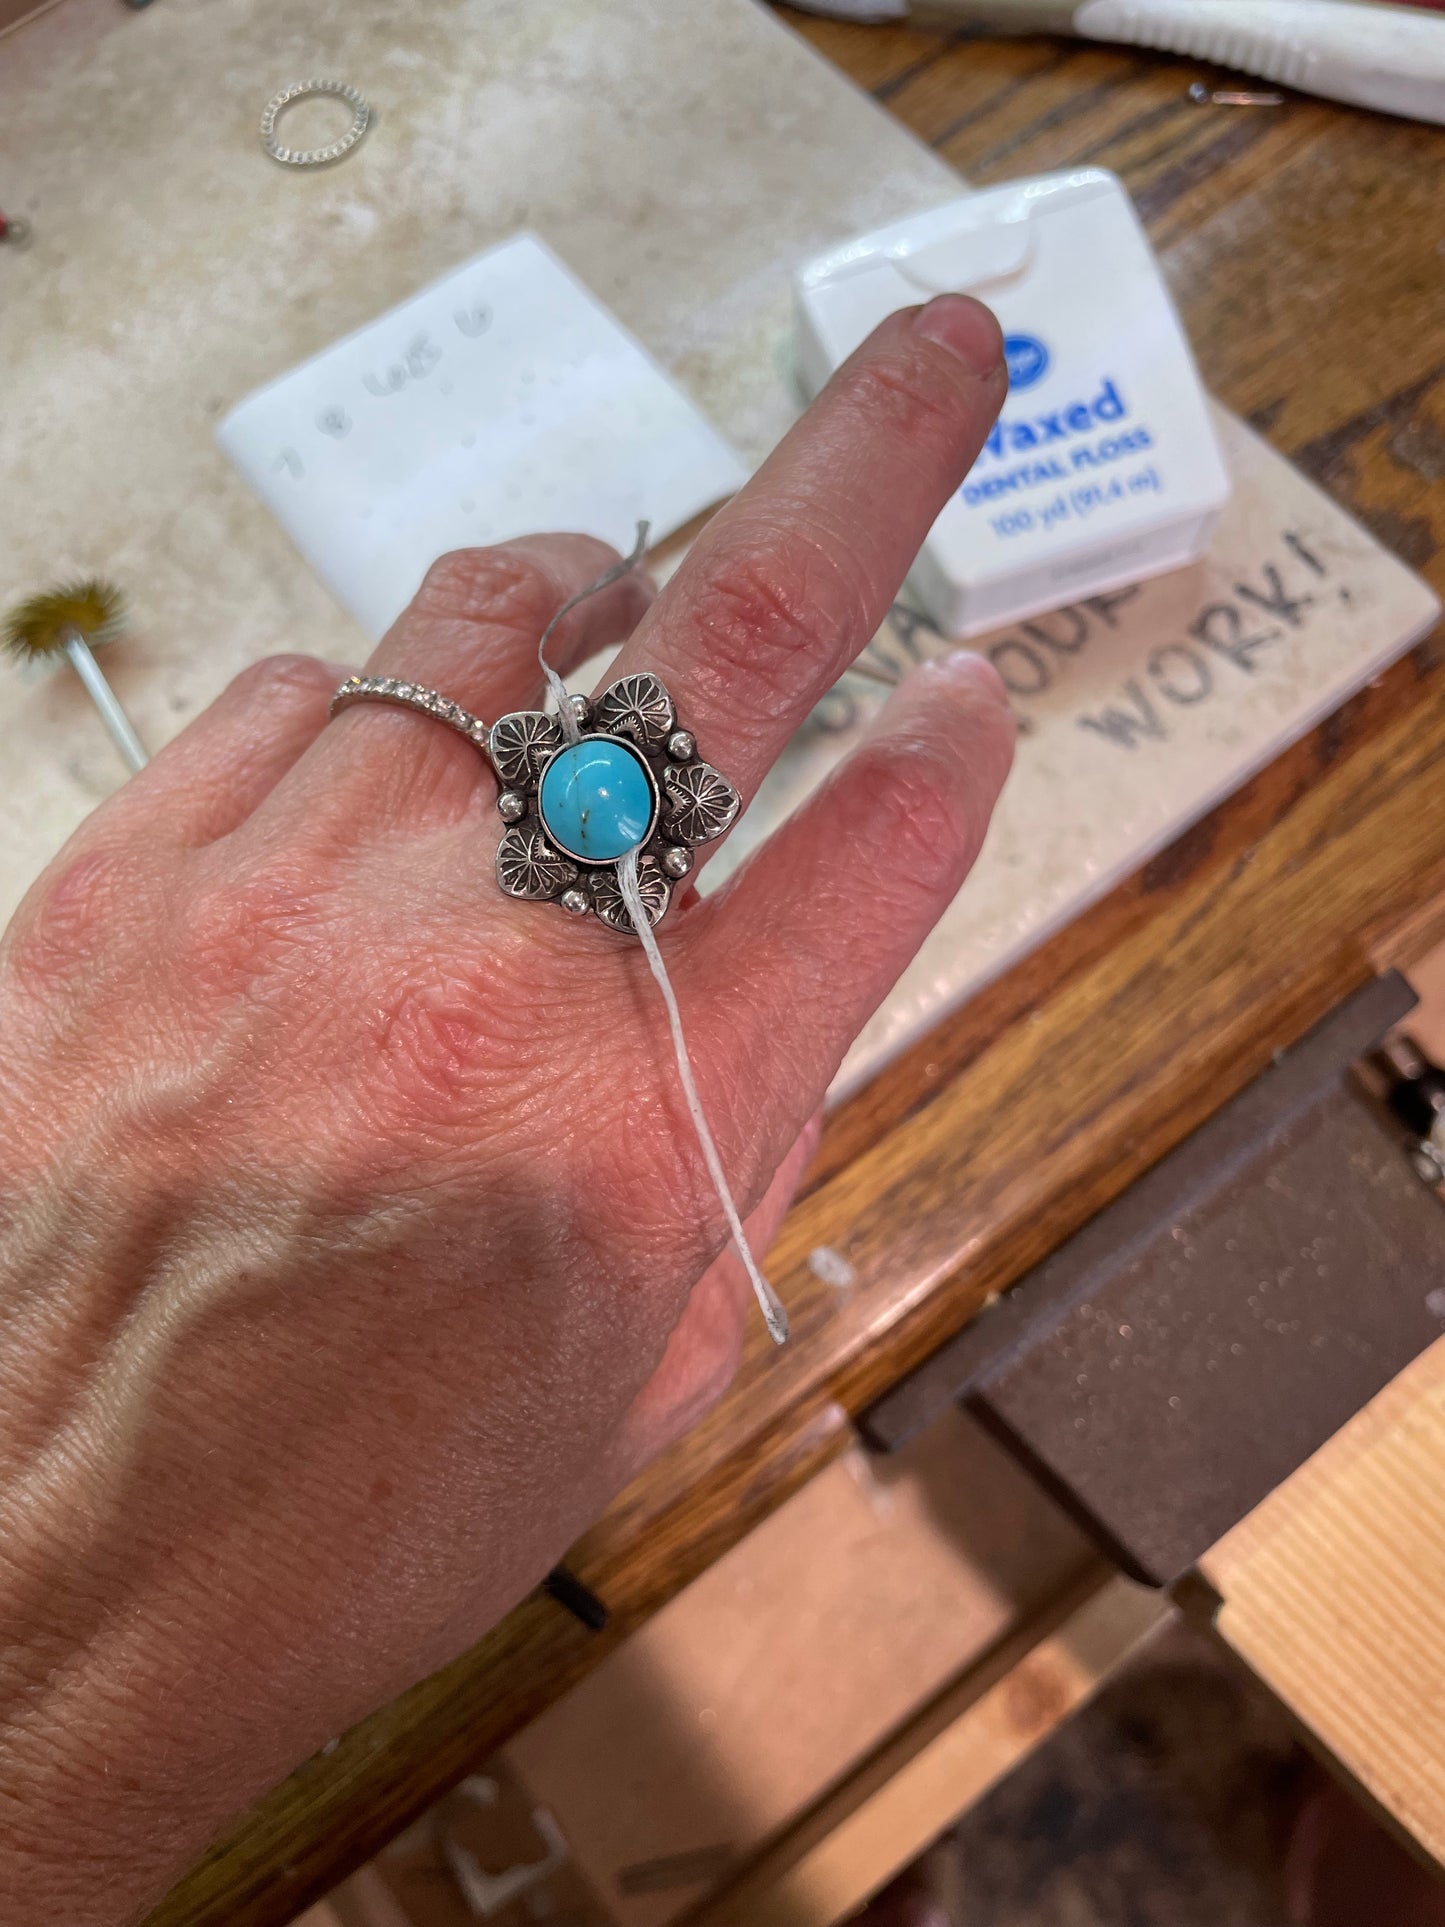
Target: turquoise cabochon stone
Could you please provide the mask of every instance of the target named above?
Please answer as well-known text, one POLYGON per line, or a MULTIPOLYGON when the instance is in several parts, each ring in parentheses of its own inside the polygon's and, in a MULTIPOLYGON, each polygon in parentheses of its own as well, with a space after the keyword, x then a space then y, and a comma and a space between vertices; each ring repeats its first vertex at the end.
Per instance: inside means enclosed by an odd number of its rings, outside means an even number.
POLYGON ((544 770, 538 795, 538 807, 543 827, 553 842, 578 861, 596 863, 616 861, 646 840, 652 829, 657 806, 655 789, 641 757, 626 743, 604 737, 588 737, 557 752, 544 770))

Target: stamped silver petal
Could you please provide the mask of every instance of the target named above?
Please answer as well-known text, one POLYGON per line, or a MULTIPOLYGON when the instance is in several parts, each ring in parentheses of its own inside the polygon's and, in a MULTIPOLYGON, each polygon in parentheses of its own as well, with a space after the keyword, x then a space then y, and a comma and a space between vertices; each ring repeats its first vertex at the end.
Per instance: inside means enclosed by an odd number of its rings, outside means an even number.
POLYGON ((556 899, 577 881, 578 868, 562 855, 536 826, 523 824, 509 828, 502 837, 497 850, 496 869, 498 883, 505 892, 515 897, 536 901, 556 899))
POLYGON ((663 770, 661 778, 667 801, 664 813, 666 833, 676 841, 695 846, 718 838, 731 826, 740 809, 740 796, 733 784, 711 765, 702 761, 663 770))
MULTIPOLYGON (((631 918, 621 892, 615 866, 590 874, 589 884, 594 912, 607 926, 624 933, 635 934, 631 918)), ((672 885, 653 856, 643 856, 638 863, 639 893, 651 924, 656 926, 668 907, 672 885)))
POLYGON ((626 737, 641 747, 654 748, 664 743, 675 727, 675 709, 671 696, 659 678, 649 672, 641 672, 620 679, 608 687, 596 701, 594 727, 602 732, 626 737))
POLYGON ((488 740, 488 750, 502 789, 530 791, 536 788, 543 763, 563 744, 563 734, 556 720, 542 711, 520 711, 503 715, 492 725, 488 740))

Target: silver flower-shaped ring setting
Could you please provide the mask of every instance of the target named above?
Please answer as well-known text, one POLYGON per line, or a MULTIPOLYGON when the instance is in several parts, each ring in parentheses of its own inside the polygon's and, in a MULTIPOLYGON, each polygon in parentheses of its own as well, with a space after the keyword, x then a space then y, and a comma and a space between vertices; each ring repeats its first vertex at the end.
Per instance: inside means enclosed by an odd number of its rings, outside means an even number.
POLYGON ((639 892, 651 923, 656 924, 668 908, 674 884, 690 873, 695 848, 722 836, 737 817, 741 798, 729 779, 699 758, 693 733, 679 726, 672 697, 658 676, 642 671, 614 681, 594 700, 569 696, 577 740, 570 741, 556 718, 542 711, 513 712, 498 719, 488 733, 487 749, 499 783, 498 810, 506 826, 496 855, 497 882, 504 893, 531 901, 554 901, 575 917, 594 915, 611 930, 635 935, 616 872, 623 857, 637 851, 639 892))
POLYGON ((651 924, 656 925, 668 908, 674 885, 690 873, 696 848, 722 836, 737 818, 741 798, 731 781, 698 756, 695 737, 678 723, 673 699, 658 676, 643 671, 618 679, 594 699, 569 696, 571 732, 545 710, 510 712, 488 727, 481 719, 429 687, 390 677, 351 676, 337 690, 330 708, 333 715, 358 702, 380 702, 414 710, 456 730, 489 759, 499 784, 497 808, 505 826, 496 857, 496 882, 506 895, 533 902, 554 902, 576 917, 594 915, 611 930, 636 935, 617 875, 623 857, 638 852, 638 890, 651 924))

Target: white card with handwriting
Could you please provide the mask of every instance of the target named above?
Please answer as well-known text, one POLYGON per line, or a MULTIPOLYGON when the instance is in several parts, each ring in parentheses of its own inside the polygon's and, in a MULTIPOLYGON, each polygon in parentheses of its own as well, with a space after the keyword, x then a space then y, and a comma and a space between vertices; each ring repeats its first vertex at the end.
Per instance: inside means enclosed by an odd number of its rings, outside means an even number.
POLYGON ((613 316, 534 235, 522 233, 483 254, 241 402, 216 430, 220 444, 338 598, 373 637, 379 637, 411 598, 431 561, 450 549, 551 529, 581 530, 629 550, 638 520, 649 520, 655 542, 740 486, 748 473, 741 460, 613 316))

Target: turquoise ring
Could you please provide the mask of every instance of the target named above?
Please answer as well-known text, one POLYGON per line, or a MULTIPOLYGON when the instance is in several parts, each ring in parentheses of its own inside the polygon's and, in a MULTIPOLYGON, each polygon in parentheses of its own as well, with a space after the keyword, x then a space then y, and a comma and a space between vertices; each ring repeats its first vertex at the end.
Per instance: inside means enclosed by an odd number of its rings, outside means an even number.
POLYGON ((620 678, 594 699, 569 696, 571 730, 545 711, 521 711, 502 716, 489 729, 486 748, 499 782, 498 810, 506 826, 495 858, 497 882, 506 894, 531 901, 554 901, 573 916, 594 915, 612 930, 635 935, 616 875, 622 858, 637 851, 639 891, 654 926, 668 908, 674 884, 689 875, 696 847, 722 836, 737 817, 741 799, 733 783, 699 757, 692 733, 679 726, 672 698, 658 676, 643 672, 620 678))

